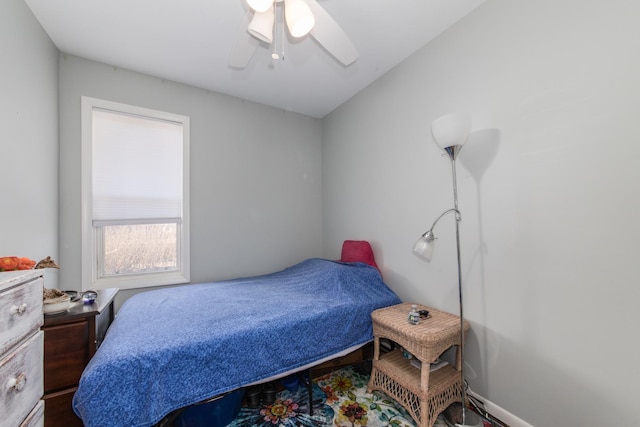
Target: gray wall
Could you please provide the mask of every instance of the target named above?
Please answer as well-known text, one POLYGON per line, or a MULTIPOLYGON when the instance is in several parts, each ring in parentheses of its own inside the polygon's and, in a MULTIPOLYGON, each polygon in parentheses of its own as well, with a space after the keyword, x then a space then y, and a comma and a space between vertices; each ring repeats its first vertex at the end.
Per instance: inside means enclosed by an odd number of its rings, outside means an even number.
MULTIPOLYGON (((23 0, 3 0, 0 4, 0 51, 2 55, 2 65, 0 69, 0 127, 2 134, 0 141, 0 188, 0 256, 24 256, 37 261, 47 256, 58 257, 58 100, 57 70, 58 52, 23 0)), ((56 287, 58 271, 46 270, 45 275, 47 287, 56 287)))
MULTIPOLYGON (((190 143, 191 159, 191 206, 191 281, 195 283, 272 272, 307 258, 322 256, 321 194, 321 122, 317 119, 280 110, 79 58, 62 54, 60 61, 60 181, 61 217, 60 223, 61 261, 67 268, 60 272, 64 288, 81 289, 80 276, 81 207, 80 166, 81 144, 80 121, 80 97, 84 95, 189 116, 191 133, 190 143)), ((118 302, 128 297, 133 291, 120 293, 118 302)))
POLYGON ((430 134, 431 121, 446 113, 465 111, 472 112, 476 132, 460 154, 458 172, 465 309, 473 328, 468 343, 468 375, 472 389, 536 427, 637 425, 638 341, 634 338, 640 315, 638 310, 640 265, 637 260, 639 236, 640 128, 640 3, 627 1, 540 1, 488 0, 484 5, 323 120, 323 205, 326 254, 334 257, 344 235, 371 240, 386 279, 402 298, 457 312, 455 229, 451 216, 438 224, 436 250, 430 265, 411 255, 412 244, 453 201, 449 158, 442 157, 430 134))

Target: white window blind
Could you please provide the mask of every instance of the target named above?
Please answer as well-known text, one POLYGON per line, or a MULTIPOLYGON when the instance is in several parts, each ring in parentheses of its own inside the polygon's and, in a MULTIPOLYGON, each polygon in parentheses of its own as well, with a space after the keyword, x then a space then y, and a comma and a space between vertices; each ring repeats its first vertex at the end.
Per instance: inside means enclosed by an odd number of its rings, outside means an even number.
POLYGON ((183 124, 174 122, 94 108, 92 112, 93 130, 92 176, 93 212, 93 226, 134 223, 179 222, 182 216, 183 182, 182 158, 183 154, 183 124))

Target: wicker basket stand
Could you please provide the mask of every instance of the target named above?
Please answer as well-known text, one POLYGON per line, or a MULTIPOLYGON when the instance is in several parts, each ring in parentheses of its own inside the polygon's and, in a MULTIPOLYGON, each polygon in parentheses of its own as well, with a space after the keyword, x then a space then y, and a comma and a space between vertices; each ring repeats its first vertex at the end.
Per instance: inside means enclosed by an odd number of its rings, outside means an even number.
MULTIPOLYGON (((460 372, 462 362, 459 349, 460 343, 460 317, 428 307, 418 305, 420 310, 428 310, 430 314, 428 319, 421 319, 418 325, 408 324, 408 314, 412 303, 405 303, 376 310, 372 314, 374 341, 374 357, 372 373, 368 387, 368 391, 379 390, 387 394, 403 406, 414 419, 419 427, 432 427, 438 415, 452 403, 462 401, 462 388, 460 372), (388 353, 380 355, 380 338, 386 338, 398 344, 420 361, 422 365, 421 369, 414 367, 398 348, 388 353), (441 354, 452 346, 457 346, 456 357, 456 366, 446 365, 430 373, 429 367, 441 354)), ((469 329, 469 323, 464 322, 465 336, 469 329)))

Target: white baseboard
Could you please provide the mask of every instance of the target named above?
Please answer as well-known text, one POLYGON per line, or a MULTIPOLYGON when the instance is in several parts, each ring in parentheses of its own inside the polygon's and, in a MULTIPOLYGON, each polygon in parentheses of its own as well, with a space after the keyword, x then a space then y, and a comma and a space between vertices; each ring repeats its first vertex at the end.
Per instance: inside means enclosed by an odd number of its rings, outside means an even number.
POLYGON ((533 427, 532 425, 519 418, 513 414, 471 390, 469 390, 469 394, 474 397, 483 402, 484 406, 488 413, 495 417, 499 420, 505 423, 510 427, 533 427))

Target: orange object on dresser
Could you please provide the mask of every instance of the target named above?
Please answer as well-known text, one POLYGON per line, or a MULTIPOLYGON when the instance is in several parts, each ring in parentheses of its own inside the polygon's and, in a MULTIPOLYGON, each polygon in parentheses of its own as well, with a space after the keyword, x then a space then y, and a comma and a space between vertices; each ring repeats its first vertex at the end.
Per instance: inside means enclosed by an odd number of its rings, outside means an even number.
POLYGON ((25 257, 7 256, 9 257, 0 257, 0 271, 28 270, 33 268, 35 265, 37 263, 29 258, 25 257))

